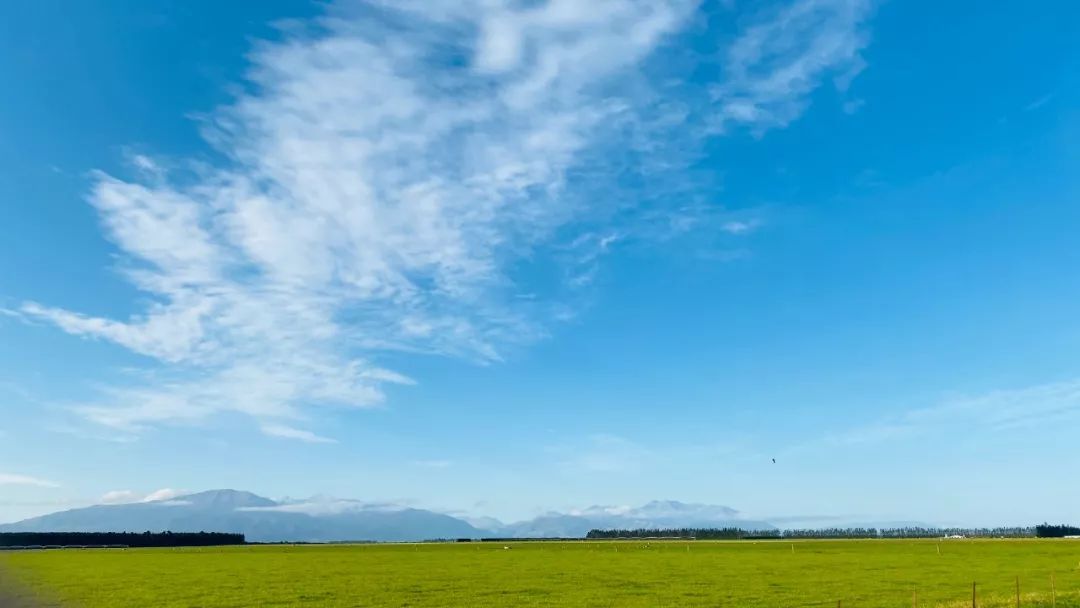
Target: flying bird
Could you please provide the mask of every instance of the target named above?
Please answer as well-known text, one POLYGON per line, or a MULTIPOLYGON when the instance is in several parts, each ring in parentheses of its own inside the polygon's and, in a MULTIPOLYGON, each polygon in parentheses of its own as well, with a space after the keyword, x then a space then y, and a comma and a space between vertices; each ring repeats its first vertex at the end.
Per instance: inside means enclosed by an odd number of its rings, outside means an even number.
POLYGON ((775 464, 776 463, 776 459, 774 458, 771 459, 773 464, 775 464))

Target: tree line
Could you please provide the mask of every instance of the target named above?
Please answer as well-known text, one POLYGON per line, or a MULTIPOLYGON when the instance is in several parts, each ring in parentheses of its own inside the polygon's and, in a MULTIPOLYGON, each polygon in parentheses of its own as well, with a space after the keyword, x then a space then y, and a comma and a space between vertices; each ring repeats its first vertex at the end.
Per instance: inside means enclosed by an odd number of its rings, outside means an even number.
POLYGON ((714 528, 651 528, 629 529, 593 529, 586 534, 586 539, 659 539, 663 538, 715 540, 772 539, 864 539, 887 538, 940 538, 952 536, 983 538, 1012 538, 1057 537, 1080 535, 1080 528, 1064 525, 1043 524, 1035 527, 950 528, 909 527, 881 528, 868 527, 772 530, 746 530, 734 527, 714 528))
POLYGON ((629 538, 648 539, 666 538, 716 540, 732 540, 762 538, 780 538, 780 530, 745 530, 728 526, 727 528, 652 528, 630 529, 595 529, 588 531, 586 539, 612 539, 629 538))
POLYGON ((121 532, 93 532, 79 533, 57 532, 26 532, 0 533, 0 547, 80 547, 91 546, 164 547, 234 545, 246 543, 244 534, 212 532, 182 533, 166 532, 155 533, 147 531, 143 533, 121 532))

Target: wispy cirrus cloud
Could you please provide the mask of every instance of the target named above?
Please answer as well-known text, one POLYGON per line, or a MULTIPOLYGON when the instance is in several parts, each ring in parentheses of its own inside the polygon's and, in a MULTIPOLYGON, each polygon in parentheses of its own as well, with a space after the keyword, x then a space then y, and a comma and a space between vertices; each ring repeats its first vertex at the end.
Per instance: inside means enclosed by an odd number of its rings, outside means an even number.
MULTIPOLYGON (((604 224, 648 219, 652 226, 668 226, 664 239, 723 217, 718 233, 744 234, 757 224, 707 210, 694 214, 696 224, 679 224, 688 205, 657 206, 664 196, 643 188, 626 198, 613 186, 664 138, 686 137, 687 125, 742 123, 756 129, 783 126, 795 118, 822 77, 855 73, 864 39, 864 3, 845 0, 799 0, 753 21, 728 45, 726 80, 695 93, 700 99, 671 105, 651 83, 644 61, 687 25, 698 8, 694 0, 505 3, 478 1, 332 3, 321 20, 291 24, 280 40, 256 45, 244 93, 202 119, 203 134, 218 156, 215 164, 133 157, 130 177, 96 173, 89 199, 123 258, 122 274, 153 303, 125 319, 102 318, 30 301, 19 308, 21 317, 48 322, 73 335, 112 342, 160 363, 142 382, 110 386, 100 396, 74 408, 84 419, 131 433, 165 423, 198 423, 225 411, 254 417, 265 435, 315 442, 332 441, 297 427, 312 407, 363 408, 381 404, 388 385, 413 383, 409 376, 376 363, 385 352, 425 353, 494 363, 510 348, 544 337, 549 323, 566 316, 565 308, 539 294, 515 269, 519 262, 545 257, 559 259, 582 234, 594 234, 574 255, 565 283, 579 289, 593 281, 599 256, 627 235, 653 233, 604 224), (623 213, 637 198, 651 200, 650 214, 623 213)), ((668 160, 646 163, 651 176, 683 167, 668 160)))
POLYGON ((1070 380, 1014 389, 991 391, 980 395, 953 397, 931 406, 913 409, 862 427, 855 428, 831 438, 832 442, 858 444, 908 438, 936 432, 950 433, 962 429, 980 429, 992 431, 1008 431, 1052 424, 1080 422, 1080 380, 1070 380))
POLYGON ((713 127, 722 131, 736 125, 745 125, 758 135, 772 128, 785 127, 801 115, 810 103, 810 94, 830 78, 837 89, 844 91, 866 64, 860 52, 870 43, 867 22, 874 4, 869 0, 798 0, 792 3, 765 10, 726 51, 725 62, 726 80, 714 86, 712 94, 719 109, 713 127))

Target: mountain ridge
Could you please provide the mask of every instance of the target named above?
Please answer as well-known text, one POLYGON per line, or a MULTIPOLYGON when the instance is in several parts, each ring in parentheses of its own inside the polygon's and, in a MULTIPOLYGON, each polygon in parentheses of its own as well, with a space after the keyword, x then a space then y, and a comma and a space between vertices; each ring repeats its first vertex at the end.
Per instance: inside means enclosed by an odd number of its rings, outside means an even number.
POLYGON ((775 529, 769 522, 740 519, 736 510, 726 506, 685 503, 670 500, 652 501, 639 507, 594 506, 566 513, 550 512, 528 520, 505 524, 496 519, 484 517, 467 518, 395 504, 320 497, 306 500, 277 501, 241 490, 217 489, 146 502, 97 505, 56 512, 0 526, 0 532, 133 532, 154 531, 193 532, 206 531, 243 533, 250 542, 414 541, 450 538, 513 537, 583 537, 593 528, 740 527, 746 529, 775 529))

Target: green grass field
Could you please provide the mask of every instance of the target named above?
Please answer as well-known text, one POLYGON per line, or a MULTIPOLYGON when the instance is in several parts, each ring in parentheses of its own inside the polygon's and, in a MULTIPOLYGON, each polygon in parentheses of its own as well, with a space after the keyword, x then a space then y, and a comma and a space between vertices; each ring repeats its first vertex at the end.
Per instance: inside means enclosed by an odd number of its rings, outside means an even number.
POLYGON ((1020 578, 1022 606, 1051 606, 1051 574, 1055 582, 1057 607, 1080 606, 1080 540, 889 541, 596 542, 518 543, 508 545, 489 543, 399 545, 284 546, 125 550, 64 550, 0 553, 0 570, 24 592, 48 603, 95 608, 102 607, 393 606, 431 607, 442 606, 737 606, 741 607, 824 606, 879 607, 911 606, 917 590, 919 606, 970 606, 972 581, 978 582, 979 606, 1014 606, 1016 577, 1020 578))

